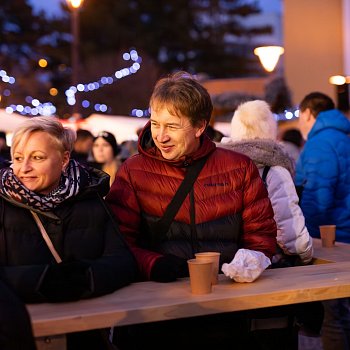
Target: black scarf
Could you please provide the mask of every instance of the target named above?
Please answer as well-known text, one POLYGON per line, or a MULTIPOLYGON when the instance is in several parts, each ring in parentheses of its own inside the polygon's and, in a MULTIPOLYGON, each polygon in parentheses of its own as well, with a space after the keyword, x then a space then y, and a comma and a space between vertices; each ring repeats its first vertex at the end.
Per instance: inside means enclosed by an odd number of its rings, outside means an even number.
POLYGON ((46 195, 38 194, 26 188, 14 174, 12 168, 5 168, 0 170, 0 194, 28 206, 32 209, 36 209, 42 211, 50 211, 56 207, 65 200, 78 194, 80 190, 81 190, 90 184, 90 176, 87 170, 74 160, 70 160, 67 168, 64 173, 62 173, 59 186, 50 193, 46 195))

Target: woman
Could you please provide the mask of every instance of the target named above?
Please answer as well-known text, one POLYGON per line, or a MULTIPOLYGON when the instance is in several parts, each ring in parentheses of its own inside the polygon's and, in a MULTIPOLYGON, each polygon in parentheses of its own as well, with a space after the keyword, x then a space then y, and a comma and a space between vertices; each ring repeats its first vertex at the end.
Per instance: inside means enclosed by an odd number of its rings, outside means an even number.
MULTIPOLYGON (((258 168, 260 175, 264 180, 272 206, 277 227, 277 246, 276 253, 272 259, 272 267, 288 267, 297 264, 308 264, 312 260, 313 252, 312 240, 305 225, 305 221, 302 211, 298 204, 298 197, 292 177, 294 173, 294 162, 283 150, 277 140, 277 123, 266 101, 256 100, 243 103, 236 110, 231 122, 231 137, 222 139, 219 145, 237 152, 245 154, 252 159, 258 168)), ((319 303, 310 303, 309 305, 298 304, 294 307, 276 307, 256 313, 252 313, 252 324, 261 318, 269 320, 270 324, 275 324, 275 328, 269 329, 267 325, 257 327, 251 336, 260 342, 267 348, 273 349, 273 343, 280 344, 289 344, 297 348, 298 339, 296 331, 293 325, 295 319, 304 331, 313 327, 319 328, 319 319, 311 320, 307 317, 307 312, 321 312, 319 303), (292 326, 285 327, 280 320, 292 326)))
POLYGON ((97 136, 94 141, 92 149, 93 156, 94 160, 98 163, 103 171, 110 175, 110 186, 114 182, 115 176, 119 166, 121 162, 116 158, 120 151, 120 147, 118 145, 114 135, 106 131, 101 131, 97 136))
POLYGON ((279 249, 279 253, 274 256, 272 261, 276 266, 283 260, 291 256, 298 257, 298 262, 302 264, 307 264, 311 261, 313 252, 312 240, 305 225, 305 220, 301 210, 298 204, 298 198, 292 177, 294 173, 294 164, 292 160, 283 150, 277 141, 277 123, 266 101, 256 100, 244 103, 239 106, 234 114, 231 123, 231 137, 222 139, 219 145, 244 154, 251 158, 257 166, 262 177, 266 165, 270 167, 266 179, 266 184, 269 196, 274 212, 274 216, 277 226, 277 241, 279 249))
POLYGON ((120 234, 119 230, 102 199, 109 190, 108 175, 96 169, 86 169, 69 157, 75 140, 75 132, 62 126, 59 121, 51 117, 35 117, 23 123, 15 132, 13 136, 11 151, 13 166, 0 170, 0 264, 1 278, 26 302, 62 302, 95 297, 109 293, 134 281, 137 269, 133 256, 120 234))

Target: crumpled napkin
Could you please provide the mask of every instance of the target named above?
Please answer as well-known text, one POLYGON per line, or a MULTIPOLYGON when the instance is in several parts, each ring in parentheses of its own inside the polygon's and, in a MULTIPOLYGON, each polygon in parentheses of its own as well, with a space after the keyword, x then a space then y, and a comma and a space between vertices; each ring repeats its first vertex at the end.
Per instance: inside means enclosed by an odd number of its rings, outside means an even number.
POLYGON ((233 259, 229 264, 225 263, 223 264, 221 269, 225 276, 229 277, 235 281, 240 283, 245 282, 252 282, 258 278, 261 274, 271 263, 270 259, 261 252, 247 249, 239 249, 233 259))

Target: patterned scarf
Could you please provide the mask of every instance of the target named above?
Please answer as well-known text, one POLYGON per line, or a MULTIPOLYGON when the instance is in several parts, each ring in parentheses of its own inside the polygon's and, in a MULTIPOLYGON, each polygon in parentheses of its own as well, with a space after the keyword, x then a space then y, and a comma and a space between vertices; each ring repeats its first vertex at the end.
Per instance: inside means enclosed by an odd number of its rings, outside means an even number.
POLYGON ((86 187, 90 182, 90 176, 87 170, 74 160, 70 160, 67 168, 64 173, 62 173, 59 186, 50 193, 46 195, 41 195, 30 190, 25 187, 14 174, 12 168, 5 168, 0 170, 0 194, 28 206, 32 209, 36 209, 42 211, 50 211, 56 207, 65 200, 78 194, 80 190, 86 187))

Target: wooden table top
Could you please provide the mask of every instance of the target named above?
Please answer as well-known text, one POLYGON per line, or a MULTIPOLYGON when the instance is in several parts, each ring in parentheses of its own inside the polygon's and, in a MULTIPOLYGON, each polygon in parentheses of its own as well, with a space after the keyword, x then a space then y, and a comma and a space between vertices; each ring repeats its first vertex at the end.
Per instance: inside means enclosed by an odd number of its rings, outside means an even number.
POLYGON ((189 282, 187 278, 170 283, 143 282, 130 285, 108 295, 98 298, 69 303, 27 305, 31 316, 34 333, 37 337, 115 326, 165 320, 233 311, 237 311, 297 303, 346 297, 350 297, 350 245, 337 243, 334 248, 321 248, 320 240, 314 240, 315 254, 317 264, 313 265, 281 269, 267 270, 253 283, 236 283, 223 275, 219 275, 219 284, 214 286, 211 294, 197 296, 191 294, 189 282))

